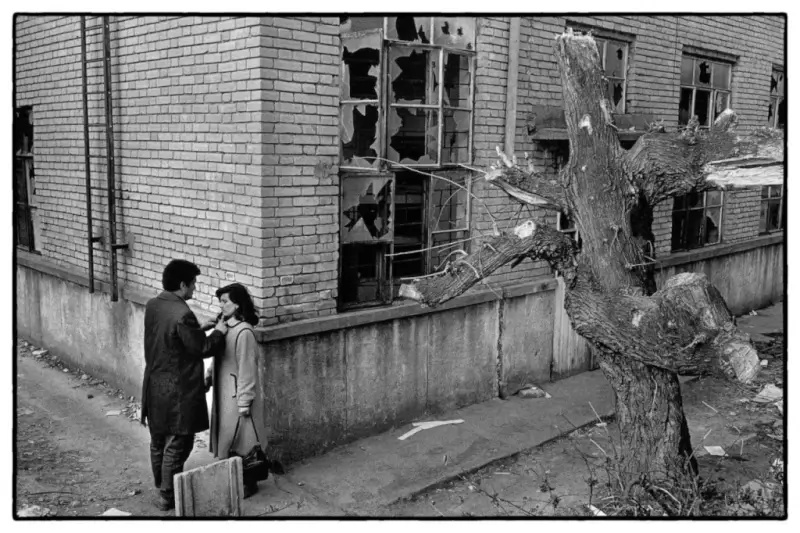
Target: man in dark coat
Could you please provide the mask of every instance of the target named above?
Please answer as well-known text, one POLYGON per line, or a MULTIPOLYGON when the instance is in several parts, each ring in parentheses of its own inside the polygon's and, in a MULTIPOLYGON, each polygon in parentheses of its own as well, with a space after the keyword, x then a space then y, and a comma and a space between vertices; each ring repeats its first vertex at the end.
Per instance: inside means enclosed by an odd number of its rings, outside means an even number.
POLYGON ((203 330, 214 327, 213 323, 205 324, 202 328, 186 302, 192 298, 199 269, 195 264, 184 260, 173 260, 164 269, 162 281, 164 291, 146 304, 144 341, 145 349, 145 367, 142 394, 142 425, 149 425, 151 437, 150 453, 155 484, 160 490, 160 498, 156 505, 162 510, 174 509, 173 475, 180 473, 193 448, 195 434, 210 428, 205 393, 203 358, 215 356, 225 347, 224 337, 228 327, 220 320, 211 335, 207 337, 203 330))

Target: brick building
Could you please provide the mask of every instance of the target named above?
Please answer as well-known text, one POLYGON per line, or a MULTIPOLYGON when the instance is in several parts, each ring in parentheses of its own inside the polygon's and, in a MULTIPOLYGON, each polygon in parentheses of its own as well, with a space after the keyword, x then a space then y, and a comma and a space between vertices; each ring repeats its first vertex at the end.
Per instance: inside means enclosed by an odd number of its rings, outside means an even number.
MULTIPOLYGON (((652 120, 674 129, 696 114, 703 127, 728 105, 739 113, 741 129, 785 125, 785 18, 780 16, 316 17, 111 16, 107 17, 17 15, 15 19, 15 226, 18 329, 62 356, 136 392, 143 367, 141 352, 143 303, 158 292, 163 265, 177 256, 195 261, 203 270, 193 304, 201 315, 216 312, 213 291, 234 279, 248 286, 260 312, 264 395, 274 432, 294 442, 301 455, 435 411, 511 393, 515 383, 553 379, 593 367, 591 355, 571 331, 561 308, 559 284, 547 264, 526 262, 506 269, 442 309, 433 311, 395 298, 402 278, 432 273, 453 251, 477 246, 481 235, 531 217, 573 232, 569 220, 540 210, 523 210, 483 180, 481 171, 496 160, 496 145, 519 156, 530 152, 538 168, 555 173, 570 152, 563 123, 561 85, 553 53, 553 37, 569 27, 595 35, 622 144, 629 148, 652 120)), ((657 207, 650 237, 662 278, 681 270, 705 270, 737 312, 782 299, 784 205, 780 186, 686 195, 657 207)))

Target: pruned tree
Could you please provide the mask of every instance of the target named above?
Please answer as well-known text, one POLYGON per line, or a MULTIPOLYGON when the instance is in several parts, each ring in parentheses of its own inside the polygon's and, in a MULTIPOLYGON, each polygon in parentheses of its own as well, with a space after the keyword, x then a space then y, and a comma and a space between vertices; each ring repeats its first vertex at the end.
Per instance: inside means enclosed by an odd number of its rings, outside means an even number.
POLYGON ((746 136, 736 133, 736 114, 727 109, 707 132, 692 124, 672 134, 655 125, 628 152, 621 148, 605 94, 598 53, 593 38, 568 31, 556 39, 555 52, 560 69, 571 158, 555 180, 546 180, 531 164, 521 165, 498 150, 499 165, 487 172, 486 179, 522 203, 565 212, 574 220, 583 241, 580 254, 571 238, 548 226, 527 221, 508 231, 485 239, 470 255, 456 259, 438 275, 416 280, 401 287, 400 295, 434 307, 461 294, 505 264, 527 258, 546 261, 563 276, 566 284, 565 308, 575 330, 592 344, 603 372, 616 393, 616 415, 627 454, 621 459, 628 486, 642 485, 689 465, 697 472, 683 409, 678 374, 699 375, 717 374, 746 383, 759 371, 758 357, 746 334, 740 332, 721 294, 700 274, 685 273, 672 277, 656 290, 653 253, 640 235, 650 232, 653 206, 672 196, 717 187, 779 183, 783 173, 783 141, 781 133, 765 129, 746 136))

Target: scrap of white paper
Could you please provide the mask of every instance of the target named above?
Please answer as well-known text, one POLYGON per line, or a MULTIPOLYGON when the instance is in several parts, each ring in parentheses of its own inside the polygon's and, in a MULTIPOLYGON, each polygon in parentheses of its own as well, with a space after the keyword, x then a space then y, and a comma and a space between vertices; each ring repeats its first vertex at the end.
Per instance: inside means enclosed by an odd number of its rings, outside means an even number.
POLYGON ((425 429, 428 429, 444 425, 453 424, 459 424, 463 422, 462 418, 457 420, 441 421, 417 422, 411 424, 416 427, 415 428, 403 435, 397 438, 400 440, 404 440, 416 433, 425 429))

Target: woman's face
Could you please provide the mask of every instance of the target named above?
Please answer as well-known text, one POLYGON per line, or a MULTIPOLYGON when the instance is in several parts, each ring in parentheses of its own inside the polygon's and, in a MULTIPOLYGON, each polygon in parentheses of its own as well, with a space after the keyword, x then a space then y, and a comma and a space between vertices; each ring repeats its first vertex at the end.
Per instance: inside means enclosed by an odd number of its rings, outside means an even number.
POLYGON ((231 301, 228 293, 221 295, 220 301, 222 308, 222 312, 225 319, 230 318, 239 308, 238 304, 231 301))

